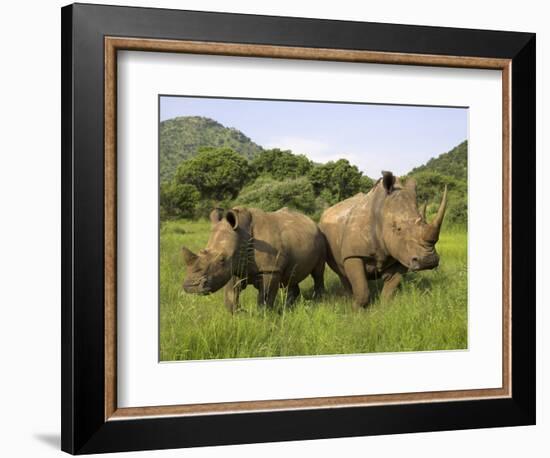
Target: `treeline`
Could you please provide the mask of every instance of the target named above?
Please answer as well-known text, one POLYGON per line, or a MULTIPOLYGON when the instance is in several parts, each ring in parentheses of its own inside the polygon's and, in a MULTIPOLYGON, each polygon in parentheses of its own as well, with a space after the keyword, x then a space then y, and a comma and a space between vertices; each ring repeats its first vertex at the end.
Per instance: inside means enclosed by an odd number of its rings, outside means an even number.
POLYGON ((373 185, 373 180, 364 174, 354 165, 343 159, 322 164, 316 164, 303 155, 296 155, 291 152, 278 149, 264 150, 249 160, 229 148, 206 147, 199 150, 197 155, 180 163, 172 180, 162 183, 160 191, 161 219, 178 218, 196 218, 206 216, 213 207, 229 207, 235 205, 242 205, 261 208, 269 212, 287 206, 318 218, 324 209, 359 192, 368 192, 373 185))
MULTIPOLYGON (((198 218, 207 216, 213 207, 229 208, 235 205, 240 205, 261 208, 267 211, 273 211, 285 206, 301 211, 317 220, 326 208, 359 192, 368 192, 375 182, 344 158, 323 164, 314 163, 305 156, 278 149, 262 150, 250 160, 228 147, 202 147, 194 157, 181 161, 172 179, 161 184, 160 195, 161 219, 182 218, 198 218)), ((418 203, 428 203, 428 217, 436 212, 444 186, 449 186, 449 200, 446 221, 455 224, 467 224, 467 142, 463 142, 451 151, 431 160, 425 165, 414 169, 408 174, 417 180, 418 203)))

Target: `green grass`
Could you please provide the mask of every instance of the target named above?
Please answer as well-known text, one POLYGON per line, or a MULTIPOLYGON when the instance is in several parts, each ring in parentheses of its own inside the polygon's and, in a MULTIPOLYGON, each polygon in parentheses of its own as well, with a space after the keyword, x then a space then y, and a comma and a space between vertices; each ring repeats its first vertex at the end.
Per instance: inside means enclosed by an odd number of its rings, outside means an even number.
MULTIPOLYGON (((162 361, 287 356, 463 349, 467 347, 467 235, 465 230, 458 228, 444 228, 437 246, 441 259, 440 267, 433 271, 406 274, 400 290, 392 301, 383 303, 376 298, 365 311, 352 312, 351 299, 343 290, 336 275, 327 267, 325 275, 327 294, 318 302, 312 300, 313 284, 311 277, 301 283, 302 296, 292 308, 286 309, 281 306, 282 289, 275 310, 259 309, 256 304, 256 289, 250 286, 241 294, 241 311, 232 316, 223 305, 223 290, 207 296, 190 295, 184 292, 181 287, 185 273, 185 267, 181 255, 182 244, 195 251, 205 247, 209 232, 209 221, 181 221, 164 222, 161 229, 160 254, 160 357, 162 361)), ((376 297, 381 285, 372 281, 370 285, 376 297)))

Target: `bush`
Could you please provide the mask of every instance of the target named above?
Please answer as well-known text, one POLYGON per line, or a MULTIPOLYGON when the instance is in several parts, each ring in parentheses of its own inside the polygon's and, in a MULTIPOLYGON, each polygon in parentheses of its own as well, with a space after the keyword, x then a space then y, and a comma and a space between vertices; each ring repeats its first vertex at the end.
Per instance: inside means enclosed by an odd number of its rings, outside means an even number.
POLYGON ((410 175, 416 179, 416 192, 419 202, 429 202, 435 200, 440 200, 446 185, 449 191, 453 191, 461 195, 466 193, 466 182, 458 180, 447 175, 444 175, 438 172, 426 171, 410 175))
POLYGON ((467 223, 468 213, 467 195, 458 193, 452 191, 449 195, 448 207, 446 212, 445 219, 448 222, 455 225, 464 225, 467 223))
POLYGON ((317 165, 310 171, 309 176, 315 195, 320 196, 331 205, 343 200, 356 194, 364 187, 368 187, 369 183, 362 174, 356 166, 350 164, 347 159, 340 159, 336 162, 330 161, 325 164, 317 165))
POLYGON ((162 184, 160 190, 160 215, 161 219, 176 218, 190 218, 194 217, 195 211, 200 199, 200 194, 194 186, 189 184, 180 184, 173 181, 171 182, 162 184))
POLYGON ((312 186, 308 179, 305 177, 281 181, 275 180, 269 177, 260 177, 256 181, 242 189, 235 203, 237 205, 260 208, 266 211, 274 211, 284 207, 288 207, 302 212, 308 214, 313 214, 316 209, 316 202, 312 186))
POLYGON ((419 205, 425 202, 428 202, 428 220, 431 220, 437 211, 440 203, 445 185, 448 187, 448 202, 445 221, 452 224, 463 225, 467 223, 468 212, 467 201, 467 186, 466 182, 434 171, 422 171, 413 175, 417 182, 417 196, 419 205))
POLYGON ((252 170, 246 158, 228 148, 202 148, 196 157, 184 161, 178 166, 175 179, 177 183, 193 185, 200 192, 202 199, 211 199, 218 201, 236 197, 244 185, 250 178, 252 170))
POLYGON ((312 163, 305 155, 296 155, 289 151, 285 151, 278 149, 264 150, 252 160, 251 164, 256 176, 267 175, 276 180, 285 180, 291 178, 297 178, 305 175, 312 169, 312 163))
POLYGON ((367 193, 371 190, 375 183, 375 181, 369 177, 365 175, 364 175, 360 177, 359 188, 359 192, 367 193))

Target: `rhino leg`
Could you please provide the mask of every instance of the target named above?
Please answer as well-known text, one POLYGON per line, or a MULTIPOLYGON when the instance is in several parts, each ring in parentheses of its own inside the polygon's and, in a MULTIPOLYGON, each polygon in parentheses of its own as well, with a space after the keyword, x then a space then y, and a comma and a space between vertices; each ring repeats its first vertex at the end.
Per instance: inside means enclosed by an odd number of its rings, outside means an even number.
POLYGON ((353 306, 356 311, 367 305, 369 300, 369 289, 365 271, 364 262, 362 258, 349 258, 344 261, 344 268, 346 276, 351 285, 353 296, 353 306))
POLYGON ((296 301, 300 294, 300 289, 298 284, 292 284, 294 285, 289 285, 288 288, 285 303, 286 306, 289 306, 293 305, 295 301, 296 301))
POLYGON ((277 273, 264 273, 261 277, 258 287, 258 306, 266 306, 271 308, 273 306, 279 288, 280 280, 280 275, 277 273))
POLYGON ((224 288, 224 302, 228 310, 232 313, 238 310, 239 304, 239 297, 241 289, 241 281, 237 276, 233 276, 229 281, 224 288))
POLYGON ((346 277, 345 275, 338 274, 340 280, 342 285, 348 293, 352 293, 352 287, 349 281, 346 277))
POLYGON ((324 282, 324 276, 325 264, 324 260, 320 260, 316 266, 311 274, 313 278, 314 282, 314 298, 318 299, 323 295, 325 291, 324 282))
POLYGON ((383 301, 388 300, 394 295, 402 279, 403 275, 402 275, 406 270, 402 265, 396 265, 398 266, 393 266, 383 273, 382 277, 384 284, 381 294, 381 298, 383 301))

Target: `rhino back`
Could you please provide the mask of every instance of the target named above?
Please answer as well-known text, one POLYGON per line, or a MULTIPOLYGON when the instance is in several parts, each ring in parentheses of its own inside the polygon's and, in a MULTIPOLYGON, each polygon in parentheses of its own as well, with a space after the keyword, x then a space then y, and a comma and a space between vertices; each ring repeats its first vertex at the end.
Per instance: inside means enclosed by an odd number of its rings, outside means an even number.
POLYGON ((310 273, 321 257, 324 259, 325 251, 325 245, 324 238, 317 226, 310 218, 300 213, 294 212, 285 208, 274 212, 254 211, 253 216, 253 230, 256 264, 260 271, 280 270, 287 278, 292 275, 296 281, 300 281, 310 273))

